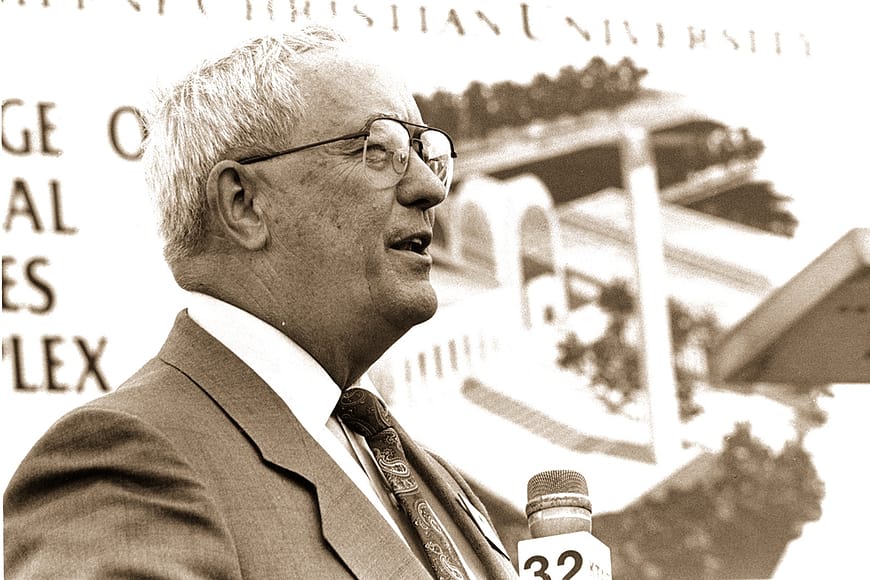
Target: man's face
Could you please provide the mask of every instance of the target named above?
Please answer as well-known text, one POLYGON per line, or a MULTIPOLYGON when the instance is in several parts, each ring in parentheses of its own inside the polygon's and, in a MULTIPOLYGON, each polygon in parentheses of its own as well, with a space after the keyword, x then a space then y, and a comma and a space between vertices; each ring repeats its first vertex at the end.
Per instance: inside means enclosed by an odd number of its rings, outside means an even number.
MULTIPOLYGON (((366 177, 362 160, 362 138, 325 145, 277 158, 261 165, 272 165, 263 171, 272 188, 268 212, 275 292, 287 294, 279 299, 309 306, 323 319, 368 329, 388 328, 402 332, 434 315, 438 301, 429 281, 431 258, 426 247, 431 239, 435 207, 446 195, 441 183, 416 154, 412 153, 406 173, 397 184, 387 188, 375 186, 366 177)), ((370 118, 384 116, 422 124, 418 108, 406 86, 384 71, 343 52, 328 51, 310 54, 299 77, 309 112, 287 146, 301 145, 360 131, 370 118)))

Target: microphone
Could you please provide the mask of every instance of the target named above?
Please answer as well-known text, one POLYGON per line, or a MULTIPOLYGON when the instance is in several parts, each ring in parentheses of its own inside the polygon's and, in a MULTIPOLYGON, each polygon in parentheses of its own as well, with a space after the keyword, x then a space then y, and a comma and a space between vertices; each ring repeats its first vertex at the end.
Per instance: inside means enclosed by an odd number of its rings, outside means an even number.
POLYGON ((592 528, 591 503, 585 478, 575 470, 546 470, 534 476, 528 481, 526 514, 532 539, 518 541, 518 556, 521 579, 546 578, 612 580, 610 549, 591 534, 592 528))
POLYGON ((586 480, 581 474, 570 470, 549 470, 537 474, 529 480, 527 488, 528 505, 525 509, 532 538, 536 538, 574 532, 584 531, 592 533, 591 507, 586 480))

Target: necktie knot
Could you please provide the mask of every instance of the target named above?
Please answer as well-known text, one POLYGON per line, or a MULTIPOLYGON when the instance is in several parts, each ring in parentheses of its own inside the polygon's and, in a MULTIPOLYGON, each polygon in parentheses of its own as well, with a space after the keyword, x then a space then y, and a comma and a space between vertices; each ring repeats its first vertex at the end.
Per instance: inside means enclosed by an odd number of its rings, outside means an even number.
POLYGON ((345 389, 340 398, 336 410, 336 414, 348 427, 367 438, 368 438, 394 426, 389 412, 376 395, 365 389, 357 387, 345 389))

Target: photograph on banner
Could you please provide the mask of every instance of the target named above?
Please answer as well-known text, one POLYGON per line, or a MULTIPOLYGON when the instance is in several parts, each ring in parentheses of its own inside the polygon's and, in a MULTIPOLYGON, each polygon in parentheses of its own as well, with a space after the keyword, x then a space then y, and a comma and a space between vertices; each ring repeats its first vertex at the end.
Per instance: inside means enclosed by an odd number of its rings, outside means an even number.
POLYGON ((188 299, 166 266, 140 159, 153 87, 173 81, 203 57, 251 35, 314 21, 335 23, 408 82, 425 123, 449 133, 457 153, 450 195, 437 206, 430 252, 438 312, 399 339, 367 373, 394 413, 420 441, 456 466, 485 503, 517 569, 517 542, 530 538, 525 512, 528 478, 547 469, 564 468, 584 473, 594 508, 594 535, 608 546, 616 578, 773 577, 808 566, 806 554, 823 549, 855 562, 852 542, 833 545, 826 533, 850 518, 850 491, 859 486, 834 459, 854 434, 870 373, 870 351, 859 343, 870 327, 866 298, 870 204, 865 177, 868 91, 854 67, 859 18, 845 2, 791 8, 780 2, 704 7, 686 2, 391 2, 376 0, 57 2, 0 2, 4 62, 2 151, 3 277, 2 486, 36 441, 62 414, 113 390, 157 352, 188 299), (795 364, 806 352, 836 362, 812 377, 795 364), (810 264, 833 273, 825 283, 804 283, 810 264), (797 340, 789 328, 806 328, 797 340))

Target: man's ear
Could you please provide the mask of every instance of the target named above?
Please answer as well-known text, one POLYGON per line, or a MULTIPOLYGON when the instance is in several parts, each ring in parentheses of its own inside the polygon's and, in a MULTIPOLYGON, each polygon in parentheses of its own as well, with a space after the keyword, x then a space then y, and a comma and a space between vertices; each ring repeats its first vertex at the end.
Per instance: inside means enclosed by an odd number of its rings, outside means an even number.
POLYGON ((257 191, 250 178, 248 169, 236 161, 222 160, 213 167, 209 174, 206 186, 207 198, 211 214, 222 236, 249 250, 258 250, 264 248, 268 240, 268 229, 263 216, 263 200, 257 198, 257 191))

